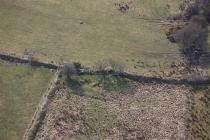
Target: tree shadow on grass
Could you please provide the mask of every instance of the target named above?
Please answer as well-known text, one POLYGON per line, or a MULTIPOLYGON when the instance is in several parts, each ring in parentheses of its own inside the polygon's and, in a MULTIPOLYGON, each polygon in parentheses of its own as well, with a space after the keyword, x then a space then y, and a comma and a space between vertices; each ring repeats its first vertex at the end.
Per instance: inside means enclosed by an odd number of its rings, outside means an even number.
POLYGON ((70 89, 72 94, 80 96, 84 96, 92 98, 98 99, 98 95, 99 94, 95 95, 94 90, 92 90, 93 87, 89 85, 90 83, 91 82, 86 79, 87 80, 80 80, 72 78, 68 78, 66 81, 67 85, 70 89))
POLYGON ((119 92, 123 91, 132 87, 132 85, 130 81, 128 79, 119 77, 120 76, 107 76, 104 82, 103 88, 105 89, 103 90, 110 91, 119 92))
POLYGON ((66 84, 69 88, 71 91, 71 93, 80 96, 84 96, 96 99, 102 99, 104 96, 103 92, 104 93, 112 93, 110 94, 119 93, 123 93, 128 91, 133 87, 134 83, 128 79, 127 78, 123 78, 119 76, 107 75, 103 76, 102 76, 95 79, 95 77, 73 77, 69 78, 66 80, 66 84))
POLYGON ((205 54, 201 57, 200 62, 201 67, 206 68, 210 68, 210 52, 209 52, 205 54))
POLYGON ((66 82, 67 82, 67 86, 71 89, 73 94, 81 96, 85 96, 85 95, 84 91, 82 87, 83 85, 77 80, 70 78, 68 78, 66 82))

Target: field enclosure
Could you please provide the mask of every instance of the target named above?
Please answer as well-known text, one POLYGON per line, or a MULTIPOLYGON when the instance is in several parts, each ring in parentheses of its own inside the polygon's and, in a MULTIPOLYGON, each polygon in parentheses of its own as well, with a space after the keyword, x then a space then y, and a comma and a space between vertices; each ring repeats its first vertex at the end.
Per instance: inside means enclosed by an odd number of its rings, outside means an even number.
POLYGON ((95 75, 83 75, 81 76, 72 76, 67 82, 67 84, 70 88, 70 90, 63 89, 61 88, 55 95, 48 107, 48 111, 43 123, 36 136, 36 140, 51 139, 70 139, 81 140, 85 139, 89 140, 96 139, 103 139, 110 140, 117 139, 136 140, 155 139, 159 140, 166 139, 186 139, 193 140, 210 138, 210 129, 209 125, 210 119, 209 106, 210 104, 209 85, 195 86, 176 84, 169 84, 152 82, 146 83, 136 82, 129 79, 111 75, 106 77, 104 82, 101 82, 101 76, 95 75))
POLYGON ((45 92, 50 80, 53 76, 53 72, 45 69, 39 68, 33 68, 29 66, 10 64, 0 61, 0 74, 1 72, 0 79, 0 140, 21 140, 27 127, 30 122, 35 111, 37 105, 38 105, 43 94, 45 92))
POLYGON ((189 117, 188 104, 189 98, 191 94, 189 86, 181 85, 177 85, 149 83, 137 83, 124 78, 110 76, 107 76, 103 86, 98 84, 101 78, 96 75, 89 76, 87 75, 80 76, 72 77, 71 81, 69 82, 71 91, 61 89, 56 94, 52 101, 49 105, 47 114, 42 126, 37 135, 35 140, 51 139, 49 140, 60 139, 69 140, 73 139, 78 140, 96 140, 100 139, 105 140, 118 140, 122 139, 129 140, 144 140, 155 139, 159 140, 166 139, 186 139, 186 123, 185 119, 189 117), (125 90, 124 86, 127 86, 125 90))
MULTIPOLYGON (((171 42, 166 38, 164 20, 179 13, 179 4, 185 0, 0 0, 0 54, 10 54, 17 57, 32 58, 37 61, 61 64, 68 62, 78 62, 87 67, 94 66, 98 60, 107 59, 112 59, 126 64, 126 72, 149 76, 158 76, 168 70, 172 67, 172 62, 179 62, 181 57, 177 44, 171 42), (124 5, 123 8, 118 5, 124 5)), ((180 138, 185 138, 186 134, 186 122, 184 117, 192 117, 190 129, 191 138, 209 137, 209 128, 206 124, 210 123, 208 89, 197 89, 191 102, 192 87, 184 85, 179 85, 155 83, 133 83, 127 79, 122 79, 117 76, 113 77, 106 77, 107 82, 99 83, 102 81, 100 75, 85 76, 78 75, 71 78, 67 86, 56 91, 55 97, 49 105, 44 123, 38 132, 36 138, 39 139, 52 137, 57 138, 66 138, 63 133, 71 138, 86 139, 90 138, 95 139, 105 138, 112 139, 123 138, 128 140, 132 134, 139 135, 138 139, 149 138, 167 139, 180 138), (192 103, 192 110, 189 110, 190 103, 192 103), (197 132, 203 136, 194 135, 197 132), (102 90, 101 86, 107 87, 102 90), (119 91, 123 87, 123 92, 119 91), (168 134, 163 137, 163 133, 168 134)), ((42 68, 32 67, 27 65, 13 64, 0 61, 0 140, 21 140, 28 125, 43 94, 46 90, 55 72, 42 68)))
POLYGON ((179 4, 182 0, 128 0, 123 0, 129 5, 129 9, 125 12, 120 11, 117 5, 123 1, 121 0, 102 0, 98 1, 86 0, 62 0, 58 1, 54 0, 0 0, 0 37, 0 52, 16 54, 20 56, 24 55, 33 54, 37 58, 42 60, 53 61, 57 63, 62 62, 80 62, 86 66, 91 66, 100 59, 111 58, 125 63, 128 71, 137 72, 143 74, 147 73, 149 69, 154 69, 158 71, 160 67, 169 68, 172 61, 180 59, 178 54, 174 57, 170 56, 162 55, 162 53, 179 53, 178 49, 175 44, 170 43, 166 38, 165 34, 164 27, 152 19, 164 19, 179 12, 178 8, 179 4))

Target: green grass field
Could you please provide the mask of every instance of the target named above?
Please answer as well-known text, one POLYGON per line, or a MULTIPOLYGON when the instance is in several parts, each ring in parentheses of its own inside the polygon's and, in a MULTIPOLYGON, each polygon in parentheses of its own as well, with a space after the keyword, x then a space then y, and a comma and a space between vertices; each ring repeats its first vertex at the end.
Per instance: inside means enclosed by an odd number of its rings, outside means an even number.
MULTIPOLYGON (((131 0, 130 9, 124 13, 120 12, 114 4, 118 2, 122 2, 122 0, 102 0, 98 1, 86 0, 62 0, 58 1, 54 0, 10 0, 12 1, 0 0, 0 37, 0 51, 10 53, 14 53, 21 56, 30 52, 35 52, 35 57, 42 60, 58 62, 80 62, 86 66, 91 66, 100 59, 111 58, 125 63, 127 67, 127 71, 143 74, 147 74, 149 70, 153 70, 160 71, 159 62, 165 70, 170 67, 170 63, 179 59, 179 57, 175 57, 161 55, 160 53, 179 53, 178 49, 176 45, 171 43, 166 39, 164 26, 157 23, 137 18, 141 18, 151 19, 158 18, 166 18, 179 12, 178 8, 179 4, 182 0, 143 0, 139 1, 135 0, 131 0), (144 66, 139 65, 139 63, 144 63, 144 66), (133 67, 137 64, 136 68, 133 67)), ((129 0, 124 0, 125 2, 129 0)))
POLYGON ((0 140, 22 140, 22 137, 35 111, 37 105, 38 105, 43 94, 45 92, 50 80, 54 74, 48 70, 37 68, 32 68, 29 66, 10 64, 4 62, 0 62, 0 74, 1 72, 0 79, 0 140))
POLYGON ((67 86, 70 88, 72 93, 77 95, 90 97, 95 98, 102 98, 103 95, 102 94, 106 92, 111 92, 109 93, 115 94, 121 92, 129 91, 130 89, 134 87, 135 83, 135 82, 128 79, 117 76, 108 75, 103 78, 102 76, 96 75, 84 75, 80 76, 73 76, 66 81, 67 86))

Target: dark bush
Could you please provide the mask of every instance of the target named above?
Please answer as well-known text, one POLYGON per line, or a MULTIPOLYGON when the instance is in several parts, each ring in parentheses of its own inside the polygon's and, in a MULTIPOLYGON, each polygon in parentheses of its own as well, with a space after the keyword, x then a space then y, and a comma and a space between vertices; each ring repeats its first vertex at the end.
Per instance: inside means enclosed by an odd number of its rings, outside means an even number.
POLYGON ((73 75, 77 74, 77 69, 76 69, 74 64, 65 64, 62 69, 62 73, 61 71, 63 79, 68 79, 73 75))
POLYGON ((190 19, 192 16, 196 15, 200 15, 204 16, 207 21, 210 22, 210 0, 195 0, 195 2, 189 1, 191 2, 185 2, 185 4, 184 4, 185 6, 181 6, 181 8, 184 12, 185 13, 184 15, 185 17, 190 19))
POLYGON ((208 25, 208 23, 204 16, 198 15, 194 15, 196 16, 192 16, 190 20, 190 23, 196 23, 202 26, 202 28, 206 28, 208 25))
POLYGON ((205 18, 202 16, 193 16, 190 21, 188 25, 187 25, 181 29, 176 31, 175 32, 173 35, 174 40, 179 44, 183 56, 187 58, 191 64, 198 64, 199 62, 199 60, 205 50, 206 44, 207 44, 208 34, 208 30, 205 18))
POLYGON ((74 62, 73 64, 77 70, 82 68, 82 65, 78 62, 74 62))
POLYGON ((186 6, 185 13, 185 17, 187 18, 191 18, 191 16, 196 15, 200 14, 199 13, 199 9, 198 5, 194 4, 189 4, 186 6))

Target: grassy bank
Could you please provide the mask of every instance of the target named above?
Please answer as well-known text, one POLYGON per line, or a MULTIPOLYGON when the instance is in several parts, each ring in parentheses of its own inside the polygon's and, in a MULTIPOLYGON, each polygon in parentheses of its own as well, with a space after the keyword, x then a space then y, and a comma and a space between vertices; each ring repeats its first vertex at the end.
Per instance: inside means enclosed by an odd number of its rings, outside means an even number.
POLYGON ((190 124, 190 132, 189 139, 209 139, 210 137, 210 101, 209 86, 199 86, 195 87, 193 96, 192 105, 192 110, 190 124))

